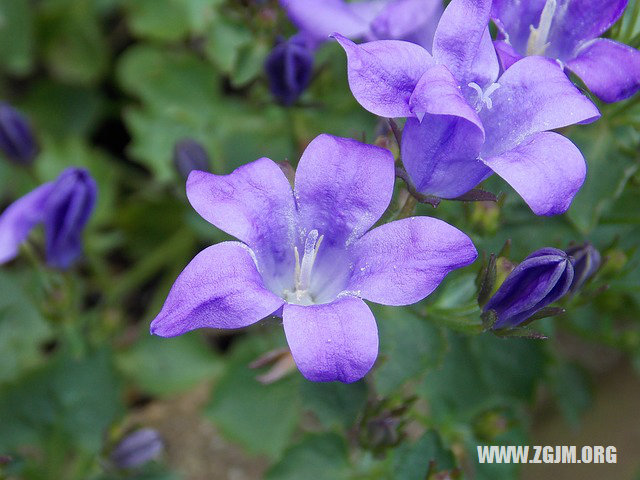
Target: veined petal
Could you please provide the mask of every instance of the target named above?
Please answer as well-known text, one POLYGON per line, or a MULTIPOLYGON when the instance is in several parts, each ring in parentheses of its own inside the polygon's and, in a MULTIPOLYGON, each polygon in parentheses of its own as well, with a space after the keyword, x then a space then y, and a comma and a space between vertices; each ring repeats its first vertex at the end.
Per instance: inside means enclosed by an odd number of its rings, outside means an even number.
POLYGON ((500 154, 515 147, 527 137, 533 134, 578 123, 589 123, 599 118, 600 114, 596 106, 574 86, 556 62, 542 57, 526 57, 511 66, 498 80, 500 87, 491 94, 492 108, 484 108, 480 114, 486 133, 486 139, 482 154, 486 158, 500 154))
POLYGON ((498 41, 494 41, 494 45, 499 61, 501 68, 501 72, 503 72, 512 66, 512 65, 523 57, 508 43, 499 39, 498 41))
POLYGON ((326 304, 306 306, 286 304, 283 310, 283 319, 285 334, 295 362, 300 371, 308 380, 326 382, 331 381, 354 382, 364 377, 374 364, 378 351, 378 334, 375 319, 368 306, 358 298, 347 296, 326 304))
POLYGON ((227 176, 221 176, 199 171, 192 171, 187 181, 187 196, 192 206, 203 218, 217 227, 244 242, 255 252, 260 270, 270 281, 289 274, 293 271, 294 259, 292 245, 294 245, 297 217, 292 189, 281 169, 270 159, 263 158, 240 167, 227 176))
POLYGON ((418 302, 430 294, 450 271, 468 265, 474 261, 477 256, 477 251, 468 236, 452 226, 438 219, 427 217, 412 217, 382 225, 369 232, 354 244, 352 254, 355 260, 352 276, 347 287, 348 292, 374 302, 389 305, 406 305, 418 302))
POLYGON ((401 39, 411 41, 420 45, 429 50, 431 49, 436 26, 442 13, 442 2, 438 0, 397 0, 388 3, 372 22, 371 28, 376 37, 382 39, 401 39))
POLYGON ((526 51, 531 26, 538 27, 542 11, 545 5, 546 0, 523 0, 519 1, 509 0, 493 0, 491 12, 491 16, 499 31, 499 39, 504 40, 511 45, 520 55, 524 56, 526 51))
POLYGON ((44 220, 45 205, 54 186, 54 182, 50 182, 42 185, 14 202, 4 211, 0 217, 0 264, 11 260, 17 255, 20 244, 24 242, 33 227, 44 220))
POLYGON ((333 37, 340 43, 347 55, 349 84, 352 92, 357 101, 367 110, 377 115, 390 118, 397 117, 407 117, 412 115, 409 103, 409 99, 422 74, 434 63, 431 56, 424 48, 412 43, 394 40, 385 40, 370 42, 359 45, 336 33, 333 37))
POLYGON ((564 213, 569 207, 575 195, 582 185, 586 174, 586 164, 580 150, 568 139, 556 133, 550 132, 542 132, 530 136, 513 149, 496 156, 484 159, 484 163, 505 180, 518 192, 537 215, 554 215, 564 213))
POLYGON ((300 225, 304 235, 314 229, 324 236, 325 247, 342 246, 352 242, 361 236, 377 221, 387 208, 392 197, 395 178, 393 155, 388 150, 348 139, 323 134, 318 136, 308 145, 301 158, 296 171, 295 182, 295 193, 300 216, 300 225))
POLYGON ((160 312, 151 324, 151 333, 165 337, 173 337, 198 328, 215 328, 230 329, 248 326, 275 312, 284 304, 284 300, 274 294, 266 288, 258 271, 250 249, 238 242, 224 242, 209 247, 198 254, 187 266, 174 283, 160 312))
POLYGON ((442 15, 434 36, 433 55, 435 62, 447 66, 458 82, 465 85, 470 82, 478 82, 476 76, 487 77, 494 75, 489 84, 497 77, 497 62, 487 29, 491 6, 491 0, 452 0, 442 15), (491 55, 487 48, 493 51, 494 65, 489 59, 491 55))
POLYGON ((579 76, 594 94, 605 102, 616 102, 630 97, 640 89, 640 51, 629 46, 607 39, 595 39, 581 46, 575 58, 567 62, 567 67, 579 76))
POLYGON ((482 143, 483 134, 476 125, 465 118, 451 115, 426 115, 421 122, 410 117, 405 124, 402 137, 402 160, 408 174, 419 192, 438 196, 442 198, 455 198, 469 191, 492 173, 478 158, 482 143))

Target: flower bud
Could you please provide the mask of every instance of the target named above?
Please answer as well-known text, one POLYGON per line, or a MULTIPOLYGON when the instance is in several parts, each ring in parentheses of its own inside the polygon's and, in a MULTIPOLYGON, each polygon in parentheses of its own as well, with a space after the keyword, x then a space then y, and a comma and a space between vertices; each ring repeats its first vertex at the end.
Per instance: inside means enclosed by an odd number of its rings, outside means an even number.
POLYGON ((162 452, 164 448, 163 440, 158 432, 150 428, 142 428, 127 435, 119 442, 110 454, 110 459, 119 469, 129 469, 139 467, 158 457, 162 452))
POLYGON ((173 162, 176 168, 182 177, 186 179, 192 170, 210 171, 210 162, 208 154, 202 144, 190 138, 185 138, 176 143, 174 150, 173 162))
POLYGON ((269 83, 269 88, 276 99, 287 106, 293 104, 310 83, 312 75, 313 63, 313 55, 311 50, 306 46, 305 42, 294 37, 276 45, 268 56, 265 62, 265 68, 269 83))
POLYGON ((577 245, 569 248, 565 251, 569 256, 573 257, 574 275, 573 281, 569 289, 572 294, 578 291, 586 282, 599 268, 601 264, 601 256, 598 250, 594 248, 589 242, 582 245, 577 245))
POLYGON ((564 251, 553 248, 544 248, 531 254, 510 273, 494 295, 489 300, 483 309, 484 312, 493 311, 497 319, 491 328, 498 329, 518 326, 537 312, 566 294, 574 278, 574 269, 570 258, 564 251))
POLYGON ((7 158, 14 163, 21 165, 31 165, 38 151, 38 147, 31 128, 27 119, 24 115, 6 103, 0 103, 0 149, 7 158))

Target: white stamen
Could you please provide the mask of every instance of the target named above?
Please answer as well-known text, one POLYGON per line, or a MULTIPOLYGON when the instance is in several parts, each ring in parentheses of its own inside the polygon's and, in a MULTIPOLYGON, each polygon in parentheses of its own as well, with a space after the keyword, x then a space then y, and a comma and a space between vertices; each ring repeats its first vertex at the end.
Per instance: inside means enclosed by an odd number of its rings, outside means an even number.
POLYGON ((313 299, 308 291, 310 287, 312 270, 320 247, 323 240, 324 236, 319 236, 319 232, 315 229, 310 231, 305 240, 304 251, 301 261, 298 247, 294 246, 295 263, 294 278, 294 291, 284 290, 284 298, 288 301, 292 301, 302 305, 309 305, 313 303, 313 299))
POLYGON ((547 41, 552 23, 557 7, 557 0, 547 0, 541 14, 539 24, 537 28, 530 24, 530 34, 527 45, 527 55, 544 55, 550 44, 547 41))

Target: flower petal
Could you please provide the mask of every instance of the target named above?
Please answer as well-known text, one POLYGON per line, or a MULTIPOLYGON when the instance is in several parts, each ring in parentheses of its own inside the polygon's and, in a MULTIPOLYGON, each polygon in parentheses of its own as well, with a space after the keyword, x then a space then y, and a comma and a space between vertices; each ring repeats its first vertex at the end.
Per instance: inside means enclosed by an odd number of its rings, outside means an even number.
POLYGON ((582 185, 586 174, 586 165, 580 150, 568 139, 556 133, 550 132, 542 132, 530 136, 513 149, 500 155, 484 159, 484 163, 505 180, 518 192, 537 215, 554 215, 564 213, 569 207, 575 195, 582 185))
POLYGON ((361 238, 353 247, 352 253, 354 260, 353 275, 347 287, 349 293, 377 303, 388 305, 406 305, 418 302, 430 294, 450 271, 468 265, 474 261, 478 253, 469 237, 454 227, 438 219, 427 217, 412 217, 383 225, 374 229, 361 238))
POLYGON ((285 334, 295 362, 301 372, 308 380, 326 382, 331 381, 354 382, 364 377, 374 364, 378 351, 378 335, 376 321, 368 306, 358 298, 347 296, 326 304, 307 306, 288 304, 284 305, 283 316, 285 334))
POLYGON ((54 187, 54 182, 50 182, 42 185, 14 202, 4 211, 0 217, 0 264, 12 260, 18 253, 20 244, 24 242, 33 227, 44 220, 45 205, 54 187))
POLYGON ((487 29, 492 0, 452 0, 442 15, 434 36, 433 55, 435 62, 447 66, 458 82, 465 85, 470 82, 477 82, 484 88, 488 77, 493 76, 489 84, 494 81, 498 73, 498 67, 490 37, 487 29))
POLYGON ((334 34, 334 38, 340 43, 347 55, 349 84, 352 92, 357 101, 367 110, 377 115, 390 118, 412 116, 409 104, 409 99, 422 74, 433 64, 432 56, 424 49, 418 45, 407 42, 392 40, 375 41, 357 45, 348 39, 338 34, 334 34))
POLYGON ((291 186, 280 168, 270 159, 263 158, 240 167, 227 176, 220 176, 200 171, 192 171, 187 181, 187 196, 192 206, 203 218, 217 227, 244 242, 255 252, 260 270, 268 279, 276 281, 293 271, 294 260, 293 251, 297 221, 295 203, 291 186))
POLYGON ((503 72, 512 66, 516 62, 522 58, 515 50, 510 44, 504 41, 499 40, 494 42, 494 46, 496 50, 501 68, 501 72, 503 72))
POLYGON ((246 327, 273 313, 284 304, 284 300, 267 290, 257 268, 250 249, 238 242, 224 242, 209 247, 198 254, 187 266, 174 283, 160 312, 151 324, 151 333, 165 337, 173 337, 195 329, 206 327, 228 329, 246 327))
POLYGON ((402 137, 402 161, 412 181, 419 192, 446 198, 455 198, 467 192, 492 173, 478 158, 482 143, 482 133, 475 124, 462 117, 447 115, 426 115, 421 122, 410 117, 405 124, 402 137))
POLYGON ((502 0, 493 0, 492 5, 491 16, 499 31, 498 40, 504 40, 509 44, 520 54, 524 56, 526 51, 531 26, 538 27, 541 14, 545 4, 546 0, 528 0, 524 1, 502 0))
POLYGON ((602 100, 610 103, 619 101, 630 97, 640 89, 640 51, 632 47, 607 39, 596 39, 583 45, 579 50, 576 57, 567 63, 567 67, 579 76, 593 93, 602 100))
POLYGON ((500 154, 515 147, 529 135, 578 123, 586 123, 596 120, 600 115, 598 109, 570 81, 556 62, 542 57, 526 57, 511 66, 498 80, 500 87, 491 94, 492 108, 483 108, 480 114, 486 133, 486 140, 483 149, 483 158, 500 154))
POLYGON ((351 139, 341 138, 324 134, 318 136, 308 145, 301 158, 296 171, 295 182, 295 194, 299 209, 302 235, 314 229, 324 236, 324 246, 343 246, 352 242, 364 234, 381 216, 388 206, 392 196, 395 177, 393 155, 386 149, 361 143, 351 139))
POLYGON ((376 37, 382 39, 401 39, 416 43, 429 50, 431 49, 436 26, 442 13, 442 2, 438 0, 397 0, 388 3, 372 22, 371 28, 376 37))

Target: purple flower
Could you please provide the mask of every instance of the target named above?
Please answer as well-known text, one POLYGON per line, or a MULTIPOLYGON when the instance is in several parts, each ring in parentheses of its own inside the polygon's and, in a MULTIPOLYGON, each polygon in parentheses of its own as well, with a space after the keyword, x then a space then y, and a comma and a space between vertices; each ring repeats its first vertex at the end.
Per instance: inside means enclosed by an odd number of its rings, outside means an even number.
POLYGON ((269 82, 270 89, 275 98, 287 106, 293 104, 308 86, 312 78, 313 64, 313 54, 306 44, 298 38, 294 37, 282 42, 275 46, 265 61, 265 69, 269 82))
POLYGON ((363 0, 349 3, 343 0, 279 0, 282 6, 312 48, 327 40, 330 35, 336 31, 349 38, 373 40, 380 39, 401 39, 414 42, 430 50, 436 25, 442 11, 442 0, 363 0))
POLYGON ((567 293, 574 277, 574 270, 571 260, 564 251, 553 248, 543 248, 531 254, 513 270, 483 308, 485 312, 493 310, 497 316, 497 320, 492 328, 498 329, 518 326, 538 311, 559 299, 567 293))
POLYGON ((38 147, 31 128, 28 121, 24 115, 6 103, 0 103, 0 150, 8 159, 17 164, 24 165, 31 165, 38 151, 38 147))
POLYGON ((45 183, 13 203, 0 215, 0 263, 4 263, 12 259, 17 255, 19 247, 26 240, 29 233, 37 224, 44 223, 47 263, 55 268, 67 269, 82 253, 81 233, 95 205, 97 186, 87 170, 76 168, 68 168, 53 182, 45 183))
POLYGON ((556 60, 564 67, 578 75, 591 91, 604 102, 615 102, 630 97, 640 89, 640 52, 636 49, 612 40, 598 37, 610 28, 621 16, 629 0, 534 0, 528 1, 494 0, 491 14, 500 32, 496 45, 502 65, 505 69, 525 55, 542 55, 556 60))
POLYGON ((418 192, 445 198, 457 198, 494 173, 506 180, 538 215, 553 215, 566 211, 585 178, 586 168, 584 158, 576 146, 562 135, 548 131, 573 124, 591 122, 599 117, 599 111, 569 80, 555 62, 541 57, 528 57, 516 63, 498 78, 499 66, 488 28, 491 0, 453 0, 443 14, 434 37, 433 57, 418 45, 400 41, 378 41, 357 45, 339 34, 334 35, 347 52, 349 81, 352 92, 361 105, 377 115, 388 117, 408 117, 403 132, 401 151, 405 167, 418 192))
POLYGON ((208 171, 210 167, 209 157, 204 147, 197 141, 189 138, 185 138, 176 143, 174 150, 173 162, 180 175, 186 179, 192 170, 197 170, 208 171))
POLYGON ((389 205, 394 189, 394 158, 388 150, 351 140, 321 134, 308 145, 297 167, 293 191, 282 170, 270 159, 262 158, 239 168, 225 177, 194 170, 187 181, 187 195, 194 209, 209 222, 240 240, 214 245, 199 253, 176 280, 161 311, 151 324, 152 334, 171 337, 199 328, 238 328, 248 326, 270 315, 282 316, 287 340, 296 364, 304 376, 311 380, 352 382, 364 377, 377 357, 378 341, 376 322, 365 300, 388 305, 407 305, 419 301, 431 293, 451 270, 470 264, 478 256, 471 240, 457 229, 437 219, 425 217, 413 217, 386 224, 369 231, 389 205))
POLYGON ((150 428, 142 428, 127 435, 118 443, 110 455, 110 459, 119 469, 130 469, 140 467, 152 460, 157 459, 164 449, 164 443, 160 435, 157 431, 150 428))
POLYGON ((601 256, 598 250, 589 243, 574 246, 566 250, 567 255, 571 256, 574 260, 574 278, 570 290, 573 293, 577 292, 586 282, 590 277, 594 275, 601 265, 601 256))

